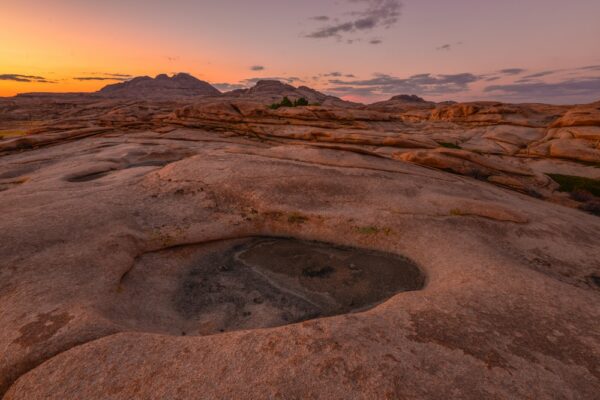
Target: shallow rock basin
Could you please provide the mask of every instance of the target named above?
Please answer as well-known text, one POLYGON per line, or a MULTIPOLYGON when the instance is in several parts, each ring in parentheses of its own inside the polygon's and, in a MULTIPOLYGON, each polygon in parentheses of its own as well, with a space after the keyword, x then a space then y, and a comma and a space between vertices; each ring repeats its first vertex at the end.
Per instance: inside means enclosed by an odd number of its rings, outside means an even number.
POLYGON ((206 335, 235 330, 273 327, 315 318, 365 310, 382 302, 399 292, 422 289, 425 281, 424 276, 416 264, 406 258, 393 254, 295 239, 254 237, 186 246, 145 254, 138 259, 133 267, 121 280, 114 303, 104 311, 110 319, 133 330, 181 335, 206 335))

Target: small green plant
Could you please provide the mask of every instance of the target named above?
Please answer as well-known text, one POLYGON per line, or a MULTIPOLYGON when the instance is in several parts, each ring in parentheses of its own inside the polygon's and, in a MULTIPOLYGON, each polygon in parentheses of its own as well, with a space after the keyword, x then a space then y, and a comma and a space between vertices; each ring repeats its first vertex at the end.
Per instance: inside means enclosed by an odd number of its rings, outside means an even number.
POLYGON ((446 148, 455 149, 461 149, 463 148, 459 145, 453 143, 447 142, 438 142, 439 145, 446 148))
POLYGON ((455 216, 459 216, 463 215, 463 213, 460 209, 456 208, 455 208, 451 210, 450 211, 450 215, 455 216))
POLYGON ((585 191, 595 196, 600 196, 600 180, 576 176, 556 174, 549 174, 547 175, 560 185, 558 191, 565 192, 569 192, 569 193, 585 191))

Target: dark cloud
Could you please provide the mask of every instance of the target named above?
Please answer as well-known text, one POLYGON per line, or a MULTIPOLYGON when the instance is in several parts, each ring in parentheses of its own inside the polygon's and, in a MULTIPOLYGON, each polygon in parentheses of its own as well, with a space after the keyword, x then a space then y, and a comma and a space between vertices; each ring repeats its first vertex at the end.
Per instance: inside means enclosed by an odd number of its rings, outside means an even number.
POLYGON ((334 71, 329 73, 323 74, 323 76, 328 77, 341 77, 344 75, 340 72, 334 71))
POLYGON ((578 99, 577 101, 591 101, 600 99, 600 77, 580 77, 552 83, 542 82, 532 82, 514 83, 502 85, 493 85, 485 88, 483 92, 506 96, 518 99, 526 99, 529 101, 550 101, 578 99))
POLYGON ((323 26, 305 36, 309 38, 321 39, 334 37, 340 39, 344 34, 362 31, 368 31, 378 27, 388 28, 392 26, 398 21, 400 14, 401 4, 399 0, 346 0, 353 3, 364 3, 367 9, 357 12, 350 13, 355 19, 332 25, 323 26))
POLYGON ((543 71, 527 75, 522 77, 521 80, 528 80, 542 77, 553 74, 557 72, 556 70, 551 70, 547 71, 543 71))
POLYGON ((30 82, 43 83, 56 83, 53 81, 47 80, 46 78, 39 76, 26 75, 16 74, 0 74, 0 80, 12 81, 19 82, 27 82, 32 83, 30 82))
POLYGON ((250 67, 250 70, 255 71, 260 71, 265 70, 265 67, 261 65, 255 65, 250 67))
POLYGON ((103 75, 112 77, 123 78, 130 78, 133 76, 128 74, 114 73, 107 73, 105 74, 100 74, 103 75))
POLYGON ((522 73, 526 71, 526 69, 518 68, 506 68, 508 69, 503 69, 498 72, 505 75, 517 75, 522 73))
POLYGON ((329 20, 330 18, 327 16, 323 15, 321 16, 317 16, 310 18, 313 20, 324 22, 329 20))
POLYGON ((450 45, 452 44, 445 44, 436 48, 438 51, 441 50, 450 50, 452 46, 450 45))
POLYGON ((373 39, 369 41, 369 43, 374 45, 381 44, 382 42, 382 40, 380 39, 373 39))
POLYGON ((470 73, 432 75, 431 73, 414 75, 408 78, 400 78, 385 74, 375 74, 374 78, 366 80, 345 80, 333 79, 328 82, 333 86, 329 90, 333 92, 344 93, 355 93, 365 95, 391 95, 403 93, 409 93, 425 95, 428 94, 432 95, 454 93, 460 92, 468 90, 469 84, 481 80, 481 77, 475 75, 470 73))
MULTIPOLYGON (((82 77, 75 77, 72 79, 79 81, 124 81, 129 80, 130 76, 125 77, 123 76, 84 76, 82 77)), ((117 75, 119 74, 114 74, 117 75)))
POLYGON ((577 69, 580 70, 584 70, 589 71, 587 70, 596 71, 600 71, 600 65, 589 65, 591 66, 587 66, 583 67, 577 69))

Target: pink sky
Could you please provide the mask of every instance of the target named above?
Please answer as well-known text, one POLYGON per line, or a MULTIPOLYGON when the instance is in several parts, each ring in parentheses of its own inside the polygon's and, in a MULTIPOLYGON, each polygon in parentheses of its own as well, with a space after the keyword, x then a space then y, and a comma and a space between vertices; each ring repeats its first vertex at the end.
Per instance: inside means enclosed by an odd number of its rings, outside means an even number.
POLYGON ((499 99, 509 101, 586 102, 600 99, 600 23, 600 0, 506 0, 502 1, 472 0, 437 1, 431 0, 390 0, 274 1, 120 0, 89 1, 83 0, 4 0, 0 17, 0 97, 31 91, 91 91, 129 76, 179 72, 188 72, 223 89, 251 84, 254 78, 279 78, 288 80, 295 85, 307 85, 345 98, 372 101, 403 93, 413 93, 435 100, 499 99))

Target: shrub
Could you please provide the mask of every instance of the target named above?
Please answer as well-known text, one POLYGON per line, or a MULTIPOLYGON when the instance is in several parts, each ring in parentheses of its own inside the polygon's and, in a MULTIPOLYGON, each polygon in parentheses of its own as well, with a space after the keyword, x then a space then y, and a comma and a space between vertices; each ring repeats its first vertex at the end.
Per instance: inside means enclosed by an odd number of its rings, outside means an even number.
POLYGON ((308 101, 304 98, 298 98, 294 103, 294 107, 303 106, 307 106, 309 105, 308 101))
POLYGON ((548 174, 552 179, 560 185, 559 191, 572 193, 577 192, 576 196, 581 194, 582 191, 588 192, 594 196, 600 196, 600 180, 592 179, 583 177, 566 175, 556 174, 548 174))
POLYGON ((282 100, 280 104, 281 107, 293 107, 294 105, 290 99, 286 96, 282 99, 282 100))
POLYGON ((304 98, 302 98, 296 99, 293 103, 286 95, 282 100, 281 102, 269 105, 269 108, 274 110, 278 109, 282 107, 292 107, 307 106, 309 105, 308 101, 304 98))

